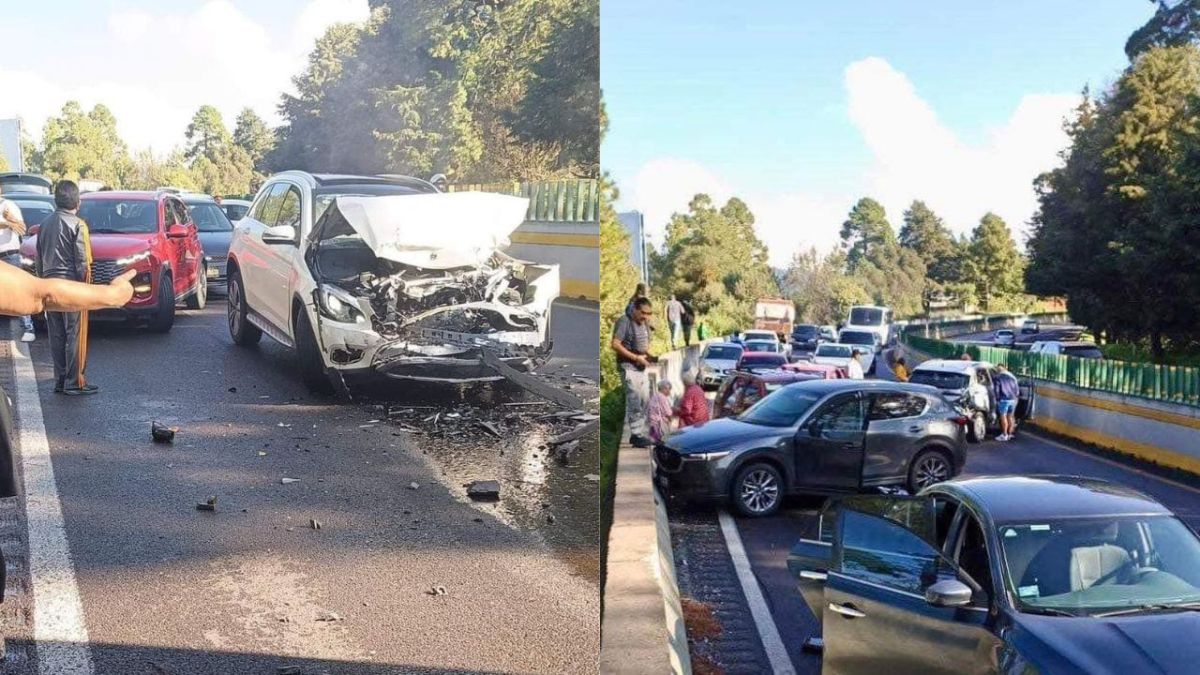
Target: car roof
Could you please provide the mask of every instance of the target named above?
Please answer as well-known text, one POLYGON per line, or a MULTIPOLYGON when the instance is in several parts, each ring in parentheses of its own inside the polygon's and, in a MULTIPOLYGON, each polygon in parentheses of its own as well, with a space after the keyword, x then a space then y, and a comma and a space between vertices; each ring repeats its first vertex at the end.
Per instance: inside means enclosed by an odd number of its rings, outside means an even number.
POLYGON ((797 384, 823 394, 857 390, 868 391, 899 391, 924 394, 940 398, 942 396, 940 391, 931 386, 904 382, 897 382, 885 380, 827 379, 816 379, 797 384))
POLYGON ((849 349, 861 348, 863 345, 857 345, 845 343, 833 342, 827 342, 819 345, 818 348, 819 349, 823 347, 843 347, 849 349))
POLYGON ((997 333, 1006 332, 1012 332, 1015 330, 1012 328, 1000 328, 996 330, 997 333))
POLYGON ((731 347, 736 348, 740 350, 744 349, 743 345, 737 343, 729 342, 712 342, 705 345, 706 348, 715 346, 720 347, 731 347))
POLYGON ((124 199, 129 200, 134 199, 155 200, 167 196, 172 196, 176 198, 181 198, 181 196, 173 193, 163 191, 141 190, 125 190, 121 191, 99 191, 89 192, 81 194, 81 200, 105 200, 124 199))
POLYGON ((812 374, 785 370, 771 370, 755 373, 751 373, 744 371, 735 371, 733 374, 761 380, 765 383, 806 381, 812 379, 812 374))
POLYGON ((836 371, 840 368, 832 364, 821 364, 812 362, 798 361, 798 362, 786 364, 790 370, 806 372, 832 372, 836 371))
POLYGON ((195 193, 187 193, 189 194, 179 196, 185 204, 192 204, 209 203, 216 204, 215 200, 210 195, 195 193))
POLYGON ((1098 516, 1168 515, 1172 512, 1157 501, 1141 492, 1119 484, 1089 477, 1054 475, 1032 475, 1028 476, 986 476, 958 479, 933 486, 932 490, 956 495, 974 504, 997 524, 1020 522, 1024 523, 1063 518, 1098 516))
POLYGON ((926 371, 931 371, 961 373, 973 370, 979 367, 994 367, 992 363, 984 361, 971 361, 940 359, 934 359, 925 361, 915 367, 913 373, 919 370, 926 371))
POLYGON ((54 204, 54 199, 53 195, 39 193, 10 191, 5 191, 0 197, 9 200, 39 201, 54 204))
POLYGON ((745 350, 742 355, 743 358, 750 357, 769 357, 787 358, 781 353, 772 351, 768 352, 762 351, 757 351, 745 350))

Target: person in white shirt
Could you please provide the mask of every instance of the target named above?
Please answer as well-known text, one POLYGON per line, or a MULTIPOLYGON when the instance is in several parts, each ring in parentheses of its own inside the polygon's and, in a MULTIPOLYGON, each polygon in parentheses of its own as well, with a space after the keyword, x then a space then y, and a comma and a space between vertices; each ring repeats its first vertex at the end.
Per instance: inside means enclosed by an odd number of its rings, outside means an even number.
POLYGON ((857 349, 853 349, 851 358, 848 364, 847 369, 848 377, 851 379, 861 380, 865 378, 865 374, 859 357, 863 352, 857 349))
MULTIPOLYGON (((19 250, 22 236, 26 233, 26 226, 20 209, 17 204, 0 196, 0 260, 21 269, 20 254, 19 250)), ((34 327, 31 317, 23 314, 20 318, 23 331, 21 341, 26 343, 35 341, 34 327)))

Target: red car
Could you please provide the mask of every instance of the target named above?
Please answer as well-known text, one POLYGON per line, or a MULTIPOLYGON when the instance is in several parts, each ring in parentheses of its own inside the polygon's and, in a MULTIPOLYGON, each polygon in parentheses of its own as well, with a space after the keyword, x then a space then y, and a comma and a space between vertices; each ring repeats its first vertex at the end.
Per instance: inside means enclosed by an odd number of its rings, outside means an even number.
POLYGON ((848 378, 848 374, 844 368, 840 368, 829 364, 820 364, 808 362, 797 362, 784 365, 781 369, 791 372, 810 374, 816 379, 844 379, 848 378))
MULTIPOLYGON (((99 318, 123 318, 147 323, 154 332, 167 332, 173 324, 176 304, 183 302, 190 309, 203 309, 207 298, 207 279, 200 240, 189 210, 177 196, 163 191, 104 191, 87 193, 81 196, 79 215, 88 225, 93 256, 92 283, 105 284, 126 270, 135 268, 139 273, 134 280, 134 297, 124 308, 92 313, 99 318)), ((30 222, 32 235, 23 242, 21 250, 23 260, 29 268, 36 254, 36 226, 30 222)))
POLYGON ((777 370, 770 372, 757 373, 745 372, 733 372, 725 380, 719 389, 714 399, 712 416, 714 419, 739 414, 770 393, 795 382, 819 379, 817 375, 784 370, 777 370))
POLYGON ((735 370, 753 372, 772 370, 777 370, 789 362, 785 354, 777 352, 755 352, 747 351, 742 353, 735 370))

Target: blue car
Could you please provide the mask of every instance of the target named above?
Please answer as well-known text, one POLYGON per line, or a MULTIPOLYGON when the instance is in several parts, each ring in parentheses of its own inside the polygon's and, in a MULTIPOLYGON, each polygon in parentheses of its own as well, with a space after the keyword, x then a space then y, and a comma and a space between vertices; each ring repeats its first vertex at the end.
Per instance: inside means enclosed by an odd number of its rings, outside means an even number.
POLYGON ((210 290, 226 291, 227 278, 226 269, 228 254, 233 232, 233 225, 222 208, 210 196, 191 193, 187 193, 181 197, 187 205, 197 226, 198 233, 205 259, 205 267, 210 290))
POLYGON ((1200 673, 1200 538, 1164 506, 1144 494, 1113 483, 1077 477, 1037 476, 965 478, 936 484, 913 496, 871 495, 831 501, 822 514, 815 537, 797 542, 787 562, 805 600, 822 625, 823 647, 823 673, 1055 673, 1200 673))

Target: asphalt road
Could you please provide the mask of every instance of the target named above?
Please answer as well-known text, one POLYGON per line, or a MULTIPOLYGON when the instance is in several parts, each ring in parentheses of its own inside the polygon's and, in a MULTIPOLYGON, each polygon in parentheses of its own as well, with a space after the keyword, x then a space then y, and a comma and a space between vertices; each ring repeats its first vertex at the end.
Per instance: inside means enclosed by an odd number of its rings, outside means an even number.
MULTIPOLYGON (((554 536, 545 516, 538 528, 513 517, 511 504, 470 504, 456 480, 453 458, 444 460, 425 438, 370 421, 379 414, 365 405, 310 398, 299 381, 289 353, 266 339, 257 349, 236 348, 227 335, 222 301, 201 312, 181 312, 170 335, 159 336, 120 326, 94 327, 88 375, 104 391, 96 397, 68 398, 51 394, 52 378, 45 339, 31 345, 45 428, 93 669, 86 672, 123 674, 275 673, 290 665, 302 673, 491 672, 584 672, 593 669, 599 646, 599 590, 587 559, 597 557, 595 529, 554 536), (173 446, 151 443, 149 425, 155 419, 181 428, 173 446), (215 514, 195 509, 210 496, 218 500, 215 514)), ((11 553, 9 595, 3 611, 11 656, 6 672, 35 672, 31 602, 30 556, 45 542, 25 538, 20 506, 0 506, 0 544, 11 553)), ((556 359, 549 369, 596 378, 598 318, 593 309, 558 307, 554 320, 556 359)), ((536 492, 560 527, 579 529, 569 509, 597 502, 594 460, 563 468, 547 464, 539 470, 543 486, 563 472, 558 491, 536 492)), ((0 377, 10 394, 17 384, 5 358, 0 377)), ((445 393, 408 389, 407 396, 442 401, 445 393)))
MULTIPOLYGON (((682 594, 709 604, 727 632, 695 649, 729 672, 771 672, 761 635, 751 617, 746 598, 735 576, 732 555, 718 524, 718 509, 671 506, 672 536, 682 594)), ((799 673, 820 673, 820 656, 801 649, 807 638, 820 635, 820 630, 785 566, 788 552, 801 536, 814 536, 821 498, 793 499, 775 517, 734 519, 755 579, 763 593, 770 616, 778 630, 792 667, 799 673)), ((1161 501, 1194 528, 1200 530, 1200 484, 1186 486, 1021 430, 1014 441, 1003 443, 992 440, 970 446, 964 476, 1015 474, 1063 474, 1095 477, 1131 486, 1161 501)), ((880 376, 891 380, 891 372, 886 370, 880 376)))

